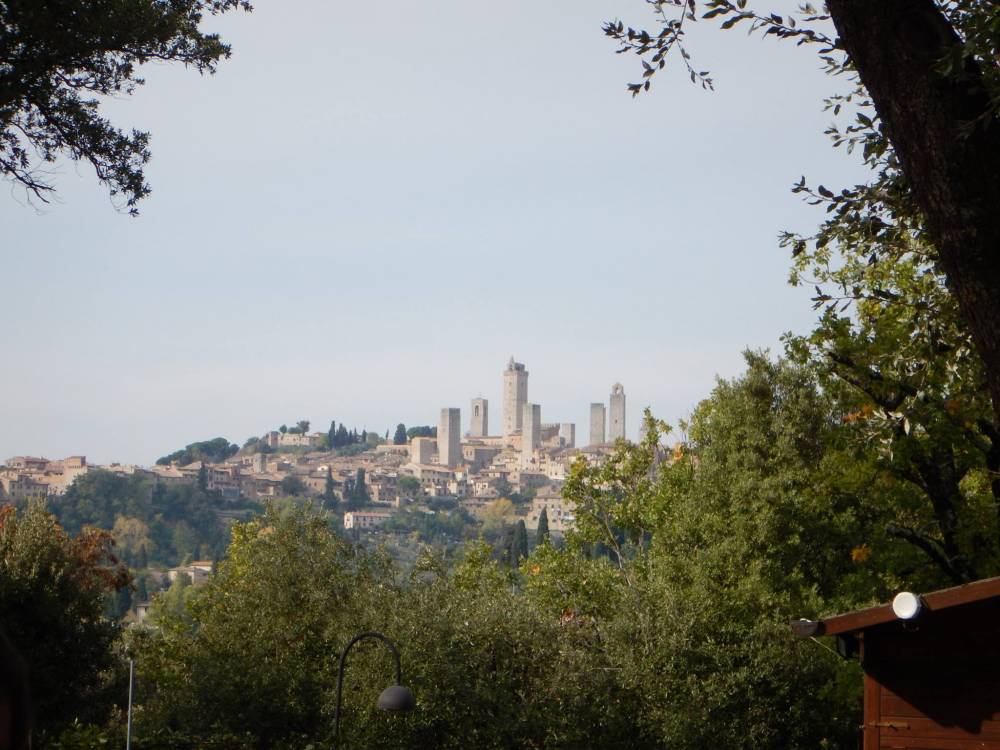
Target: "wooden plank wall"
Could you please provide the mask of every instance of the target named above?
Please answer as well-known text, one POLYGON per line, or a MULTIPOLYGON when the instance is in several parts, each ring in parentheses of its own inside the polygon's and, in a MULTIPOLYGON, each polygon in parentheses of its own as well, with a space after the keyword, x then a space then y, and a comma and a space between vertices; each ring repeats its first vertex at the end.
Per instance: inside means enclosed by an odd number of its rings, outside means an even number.
POLYGON ((915 623, 904 624, 897 621, 864 632, 862 657, 866 674, 864 750, 896 749, 929 750, 1000 750, 1000 602, 993 600, 925 614, 915 623))

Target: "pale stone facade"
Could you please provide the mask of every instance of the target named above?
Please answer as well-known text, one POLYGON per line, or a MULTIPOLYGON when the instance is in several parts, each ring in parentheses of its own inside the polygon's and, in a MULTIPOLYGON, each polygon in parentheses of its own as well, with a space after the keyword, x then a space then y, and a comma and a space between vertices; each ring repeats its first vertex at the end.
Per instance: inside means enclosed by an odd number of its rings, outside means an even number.
POLYGON ((488 403, 487 399, 481 398, 474 398, 471 403, 471 419, 469 436, 475 438, 482 438, 488 436, 488 403))
POLYGON ((344 529, 368 529, 379 525, 384 522, 393 515, 387 512, 348 512, 344 514, 344 529))
POLYGON ((428 437, 416 437, 412 439, 410 446, 410 459, 411 463, 421 465, 426 464, 430 464, 432 456, 436 448, 436 439, 428 437))
POLYGON ((619 439, 625 439, 626 435, 625 414, 626 403, 624 390, 621 383, 615 383, 612 388, 610 399, 609 419, 608 430, 608 438, 609 442, 614 442, 619 439))
POLYGON ((606 408, 603 403, 591 403, 590 408, 590 438, 589 445, 594 446, 605 444, 605 430, 606 408))
POLYGON ((540 514, 545 508, 550 532, 562 534, 572 529, 575 523, 575 504, 562 498, 561 494, 557 489, 541 490, 532 502, 532 506, 525 520, 526 528, 533 531, 537 530, 540 514))
POLYGON ((541 410, 539 404, 523 404, 521 454, 523 464, 530 463, 536 450, 540 447, 541 439, 541 410))
POLYGON ((506 438, 522 427, 523 406, 527 403, 528 393, 528 372, 523 364, 516 362, 512 356, 503 375, 503 405, 502 422, 503 434, 506 438))
POLYGON ((559 436, 562 439, 564 448, 575 448, 575 423, 560 423, 559 436))
POLYGON ((442 408, 438 430, 438 446, 439 464, 448 467, 457 467, 461 462, 462 458, 460 441, 461 435, 461 425, 460 408, 442 408))

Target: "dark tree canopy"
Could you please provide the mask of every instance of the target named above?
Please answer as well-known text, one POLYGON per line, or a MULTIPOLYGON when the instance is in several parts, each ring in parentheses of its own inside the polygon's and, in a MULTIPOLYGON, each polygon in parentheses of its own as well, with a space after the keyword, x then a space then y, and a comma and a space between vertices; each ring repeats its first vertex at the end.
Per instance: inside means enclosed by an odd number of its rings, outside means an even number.
POLYGON ((47 203, 55 188, 46 166, 62 156, 92 164, 98 179, 134 216, 138 202, 150 192, 143 170, 150 158, 149 133, 133 130, 127 134, 101 115, 99 96, 129 95, 144 82, 137 68, 149 61, 179 62, 202 73, 213 73, 219 60, 230 56, 230 48, 215 34, 203 33, 199 28, 205 15, 215 15, 235 9, 252 10, 248 0, 75 0, 8 0, 0 4, 0 173, 25 188, 29 195, 47 203))
POLYGON ((175 462, 181 465, 185 465, 199 460, 211 462, 222 462, 239 452, 239 446, 231 443, 225 438, 219 437, 210 440, 196 442, 188 445, 184 448, 162 457, 157 460, 157 465, 168 465, 175 462))
POLYGON ((408 442, 406 426, 403 423, 399 423, 396 428, 393 438, 393 445, 404 445, 408 442))
POLYGON ((104 719, 115 697, 110 671, 114 666, 113 645, 118 627, 103 616, 105 596, 126 590, 132 580, 127 568, 113 553, 114 541, 108 531, 88 527, 71 538, 39 504, 18 512, 10 505, 0 508, 0 618, 9 639, 28 665, 36 731, 43 733, 61 729, 77 717, 87 721, 104 719))
MULTIPOLYGON (((894 261, 907 250, 905 239, 916 235, 927 239, 935 268, 942 271, 984 367, 984 385, 992 399, 995 422, 1000 422, 1000 187, 1000 30, 995 3, 976 0, 886 0, 874 3, 863 0, 827 0, 825 13, 805 4, 799 22, 741 0, 652 0, 660 30, 627 29, 619 20, 605 24, 605 33, 619 42, 619 53, 635 53, 643 59, 642 82, 628 84, 633 96, 649 89, 652 77, 663 67, 675 47, 692 80, 711 87, 709 73, 695 68, 684 44, 685 25, 702 18, 720 20, 722 28, 744 27, 801 44, 818 45, 819 55, 828 72, 854 81, 854 91, 826 100, 834 115, 844 114, 856 118, 845 128, 831 127, 835 145, 858 146, 875 176, 871 183, 837 192, 822 186, 810 192, 802 180, 795 189, 809 192, 815 203, 827 205, 835 224, 857 228, 856 242, 868 245, 873 263, 894 261)), ((815 239, 820 248, 830 241, 830 231, 821 231, 815 239)))

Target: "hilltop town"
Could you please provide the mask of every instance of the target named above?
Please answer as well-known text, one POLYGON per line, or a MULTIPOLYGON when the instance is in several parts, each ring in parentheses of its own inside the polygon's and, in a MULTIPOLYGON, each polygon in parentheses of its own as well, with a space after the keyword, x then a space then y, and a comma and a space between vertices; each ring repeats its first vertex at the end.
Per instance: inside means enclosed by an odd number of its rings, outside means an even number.
MULTIPOLYGON (((96 468, 121 476, 146 478, 157 485, 197 485, 235 508, 273 498, 292 496, 311 497, 341 511, 345 530, 372 531, 400 513, 437 513, 425 503, 433 499, 449 499, 474 516, 484 513, 496 500, 513 497, 519 501, 516 514, 529 530, 535 530, 544 511, 550 531, 560 535, 573 526, 573 508, 562 499, 561 488, 573 461, 581 457, 591 463, 600 462, 626 434, 624 389, 619 382, 612 386, 608 404, 599 402, 590 404, 589 442, 578 447, 575 423, 543 422, 541 404, 528 402, 528 369, 511 357, 503 372, 500 430, 492 434, 488 399, 472 398, 466 417, 459 407, 442 407, 437 426, 409 430, 400 424, 392 438, 346 431, 344 425, 331 424, 330 432, 309 432, 308 421, 249 438, 242 448, 221 439, 191 446, 161 459, 154 466, 120 465, 92 466, 83 455, 57 460, 24 456, 10 458, 0 470, 0 499, 19 501, 42 497, 56 504, 77 478, 96 468)), ((221 510, 216 514, 238 518, 241 512, 221 510)))

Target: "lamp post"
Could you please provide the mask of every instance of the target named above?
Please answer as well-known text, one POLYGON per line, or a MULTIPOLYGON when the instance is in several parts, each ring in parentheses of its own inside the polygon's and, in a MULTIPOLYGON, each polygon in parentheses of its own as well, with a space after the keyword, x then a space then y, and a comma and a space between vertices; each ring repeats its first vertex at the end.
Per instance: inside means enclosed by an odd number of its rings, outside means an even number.
POLYGON ((394 712, 409 712, 415 708, 416 703, 412 690, 402 685, 400 655, 397 647, 390 639, 381 633, 373 631, 368 631, 355 636, 346 646, 340 656, 337 686, 337 693, 335 709, 335 722, 334 745, 339 744, 339 735, 343 685, 346 657, 353 646, 360 641, 369 638, 374 638, 383 642, 394 656, 396 674, 395 683, 383 690, 378 699, 377 703, 378 709, 394 712))

